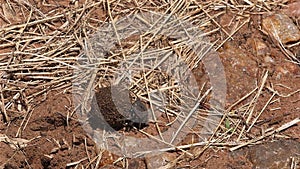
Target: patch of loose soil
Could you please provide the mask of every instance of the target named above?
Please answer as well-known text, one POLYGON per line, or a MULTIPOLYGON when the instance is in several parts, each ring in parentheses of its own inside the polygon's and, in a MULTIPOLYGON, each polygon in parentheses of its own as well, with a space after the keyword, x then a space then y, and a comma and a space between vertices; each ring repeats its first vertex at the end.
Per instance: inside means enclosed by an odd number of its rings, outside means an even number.
MULTIPOLYGON (((45 101, 37 106, 32 113, 26 128, 22 133, 21 138, 29 140, 35 138, 24 148, 14 150, 9 146, 2 142, 0 144, 2 153, 1 154, 0 159, 2 167, 15 169, 20 168, 65 168, 67 164, 81 160, 83 160, 83 163, 87 163, 89 160, 84 158, 88 156, 94 157, 97 151, 94 142, 83 133, 85 133, 80 124, 76 120, 72 118, 67 122, 67 117, 71 109, 71 105, 70 94, 65 94, 58 92, 51 92, 47 94, 45 101)), ((13 138, 19 129, 19 125, 23 119, 18 119, 10 125, 2 130, 8 137, 13 138)))

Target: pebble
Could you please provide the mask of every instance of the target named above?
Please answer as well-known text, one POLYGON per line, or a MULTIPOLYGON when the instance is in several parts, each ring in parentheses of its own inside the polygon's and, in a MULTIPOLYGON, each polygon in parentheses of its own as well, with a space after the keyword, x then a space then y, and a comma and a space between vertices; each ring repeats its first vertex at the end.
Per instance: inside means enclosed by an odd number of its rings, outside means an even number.
POLYGON ((262 26, 264 31, 276 42, 278 41, 278 39, 284 44, 291 42, 295 42, 299 40, 300 40, 300 32, 296 25, 293 22, 287 15, 281 14, 275 14, 263 19, 263 21, 262 26))
POLYGON ((257 56, 265 56, 268 52, 269 54, 269 49, 267 45, 261 40, 257 38, 253 38, 249 39, 250 41, 250 43, 252 47, 255 51, 254 55, 255 54, 257 56))
POLYGON ((168 153, 166 152, 161 154, 155 155, 149 155, 145 157, 146 164, 147 168, 158 168, 166 165, 171 161, 175 160, 176 156, 175 157, 174 153, 168 153))
POLYGON ((291 168, 292 160, 299 161, 300 157, 299 155, 300 151, 300 143, 296 141, 292 140, 276 140, 278 141, 269 142, 262 144, 253 146, 232 152, 232 155, 237 157, 243 155, 241 156, 246 156, 251 162, 254 166, 253 168, 262 169, 267 169, 265 168, 272 169, 289 169, 291 168))
POLYGON ((266 56, 265 58, 264 56, 264 61, 267 63, 275 63, 274 59, 272 57, 268 56, 266 56))

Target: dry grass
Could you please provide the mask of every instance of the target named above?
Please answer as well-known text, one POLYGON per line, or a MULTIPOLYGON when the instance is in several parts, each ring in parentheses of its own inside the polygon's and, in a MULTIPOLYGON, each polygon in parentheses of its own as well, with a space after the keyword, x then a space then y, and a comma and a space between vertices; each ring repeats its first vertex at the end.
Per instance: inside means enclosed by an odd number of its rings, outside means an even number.
MULTIPOLYGON (((95 88, 107 85, 119 70, 117 64, 125 61, 129 67, 137 63, 133 58, 128 58, 128 54, 148 54, 144 51, 148 46, 164 48, 168 52, 174 52, 186 61, 191 69, 195 68, 201 62, 202 58, 188 52, 188 48, 182 48, 182 41, 164 41, 164 37, 156 36, 156 32, 146 32, 153 34, 143 39, 136 39, 127 47, 117 33, 117 42, 120 48, 113 50, 108 58, 97 60, 97 65, 89 64, 83 66, 78 63, 83 62, 83 56, 95 56, 84 51, 88 45, 86 40, 97 31, 100 26, 108 22, 112 23, 115 33, 117 32, 116 21, 123 16, 140 11, 149 11, 153 10, 163 13, 163 17, 167 17, 167 14, 173 14, 180 18, 190 22, 205 33, 204 35, 212 38, 212 47, 216 50, 220 49, 227 40, 234 40, 234 36, 244 25, 249 24, 252 15, 266 13, 279 6, 283 6, 285 1, 260 1, 255 3, 247 0, 238 2, 234 1, 223 1, 201 2, 180 0, 176 1, 145 1, 128 3, 124 1, 86 1, 81 4, 76 1, 67 5, 54 3, 40 9, 29 1, 6 1, 1 4, 4 13, 0 15, 3 19, 0 31, 0 92, 1 112, 6 123, 10 122, 15 113, 20 113, 24 118, 16 137, 20 137, 30 118, 32 111, 42 96, 51 90, 62 90, 66 92, 83 92, 83 88, 74 90, 72 82, 90 77, 91 71, 93 76, 87 91, 91 91, 95 88), (235 24, 233 29, 229 32, 219 25, 217 18, 227 11, 233 12, 237 21, 228 24, 235 24), (74 72, 74 71, 83 71, 82 75, 74 72), (162 43, 161 47, 155 44, 162 43), (14 16, 22 19, 16 20, 14 16), (99 10, 104 12, 99 14, 99 10)), ((167 142, 163 138, 157 117, 153 114, 153 121, 161 142, 170 146, 159 151, 172 151, 177 150, 197 158, 208 146, 232 147, 232 151, 249 144, 254 144, 263 139, 274 135, 294 124, 299 123, 299 118, 277 129, 268 129, 259 136, 251 136, 251 130, 254 125, 259 122, 259 118, 269 104, 277 97, 284 97, 271 87, 266 85, 268 71, 262 78, 259 86, 225 110, 217 110, 223 115, 220 121, 213 121, 217 127, 211 137, 206 141, 185 145, 177 146, 172 143, 178 134, 190 118, 197 118, 195 114, 208 110, 200 110, 198 107, 209 94, 209 90, 201 91, 201 95, 196 96, 192 99, 196 104, 195 108, 183 115, 179 113, 183 102, 177 101, 181 96, 174 79, 159 81, 158 78, 167 79, 167 75, 157 73, 151 68, 161 66, 163 57, 155 61, 156 65, 142 64, 142 74, 136 74, 130 87, 131 91, 144 101, 150 104, 150 109, 154 112, 154 106, 164 107, 168 117, 178 119, 182 122, 173 138, 167 142), (272 95, 259 112, 255 114, 254 110, 263 89, 271 90, 272 95), (162 92, 168 97, 160 102, 154 101, 149 92, 154 90, 162 92), (197 146, 204 146, 198 153, 194 154, 185 150, 197 146), (251 102, 241 105, 241 102, 250 98, 251 102), (167 106, 162 104, 168 102, 167 106)), ((280 42, 283 51, 291 60, 295 59, 280 42)), ((98 165, 102 155, 89 161, 98 165)), ((167 168, 172 168, 176 162, 170 162, 167 168)), ((78 161, 68 165, 78 165, 82 161, 78 161)), ((148 133, 141 131, 150 138, 154 137, 148 133)), ((158 49, 151 52, 159 53, 158 49)), ((186 156, 180 156, 179 161, 186 156)))

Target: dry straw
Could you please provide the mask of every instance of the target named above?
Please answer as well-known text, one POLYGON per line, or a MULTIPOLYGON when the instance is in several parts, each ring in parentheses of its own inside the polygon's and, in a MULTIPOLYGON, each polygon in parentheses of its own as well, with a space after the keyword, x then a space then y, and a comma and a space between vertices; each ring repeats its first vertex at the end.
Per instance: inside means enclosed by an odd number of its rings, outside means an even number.
MULTIPOLYGON (((252 15, 269 12, 284 2, 270 0, 253 2, 248 0, 240 1, 218 1, 201 2, 180 0, 176 1, 163 0, 159 1, 132 1, 132 4, 121 1, 86 1, 80 5, 76 0, 64 6, 58 3, 44 6, 40 9, 35 5, 26 0, 12 1, 5 1, 1 3, 4 12, 1 16, 0 35, 0 106, 4 121, 8 123, 15 112, 21 112, 24 119, 20 126, 16 137, 19 137, 24 130, 31 116, 32 111, 37 103, 37 98, 52 90, 66 91, 73 92, 71 81, 79 77, 73 73, 75 69, 83 69, 78 65, 78 61, 81 57, 85 44, 84 39, 90 36, 105 22, 113 22, 118 18, 126 14, 138 11, 148 11, 155 10, 166 14, 171 13, 181 18, 185 18, 202 30, 206 36, 212 37, 215 50, 220 49, 224 43, 230 40, 235 40, 234 36, 241 28, 249 23, 252 15), (237 17, 237 21, 228 24, 236 24, 230 32, 225 30, 218 21, 219 16, 229 11, 237 17), (102 11, 103 15, 100 19, 98 11, 102 11), (20 17, 20 20, 14 20, 12 16, 20 17)), ((250 144, 255 144, 265 138, 273 136, 299 122, 298 118, 276 129, 271 129, 259 136, 251 136, 251 128, 257 124, 266 107, 278 97, 288 97, 299 92, 299 90, 294 92, 287 96, 283 96, 270 86, 266 85, 268 74, 267 71, 258 86, 223 112, 223 116, 212 136, 209 140, 181 146, 173 145, 160 151, 180 151, 184 154, 193 155, 192 159, 200 155, 207 148, 211 146, 230 147, 232 151, 250 144), (273 94, 258 113, 253 112, 263 89, 267 89, 273 94), (193 154, 187 150, 194 146, 200 147, 198 152, 193 154), (245 104, 245 100, 251 101, 245 104)), ((148 88, 157 87, 155 81, 159 78, 150 72, 136 78, 134 91, 138 96, 146 101, 155 103, 145 96, 148 94, 143 92, 137 87, 142 84, 148 88)), ((98 81, 94 82, 98 85, 102 84, 105 79, 117 71, 113 66, 100 67, 97 74, 98 81)), ((114 53, 110 56, 123 56, 139 47, 149 46, 150 42, 162 40, 163 36, 157 39, 153 37, 130 48, 124 48, 118 53, 114 53)), ((88 159, 88 167, 94 164, 99 165, 102 151, 94 158, 87 157, 79 161, 68 164, 68 166, 76 166, 88 159)), ((169 90, 169 100, 180 98, 175 90, 176 86, 160 87, 160 90, 169 90)), ((169 117, 170 113, 178 119, 181 115, 172 110, 172 107, 176 107, 176 102, 172 102, 171 107, 167 108, 169 117)), ((179 55, 185 52, 179 45, 166 48, 171 51, 175 50, 179 55)), ((171 168, 186 156, 182 155, 175 161, 169 163, 165 168, 171 168)), ((195 67, 200 60, 189 59, 190 54, 184 56, 191 61, 190 68, 195 67)), ((292 59, 291 55, 280 42, 281 49, 288 57, 292 59)), ((103 64, 112 64, 118 60, 111 59, 109 60, 102 60, 103 64)), ((2 141, 14 144, 6 135, 2 141)), ((161 132, 160 126, 156 123, 157 133, 161 132)), ((150 137, 149 133, 141 132, 150 137)), ((199 112, 208 110, 196 110, 199 112)))

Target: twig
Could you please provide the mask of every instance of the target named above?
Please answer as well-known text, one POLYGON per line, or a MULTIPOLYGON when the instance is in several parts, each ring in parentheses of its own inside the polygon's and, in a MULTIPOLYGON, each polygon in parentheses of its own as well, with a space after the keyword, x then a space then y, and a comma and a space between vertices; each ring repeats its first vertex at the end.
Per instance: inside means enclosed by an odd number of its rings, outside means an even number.
POLYGON ((258 137, 245 143, 229 149, 231 150, 229 151, 234 151, 238 149, 248 145, 256 142, 267 137, 272 135, 276 133, 278 133, 300 122, 300 119, 298 118, 295 119, 283 125, 278 128, 277 129, 265 134, 265 135, 258 137))

